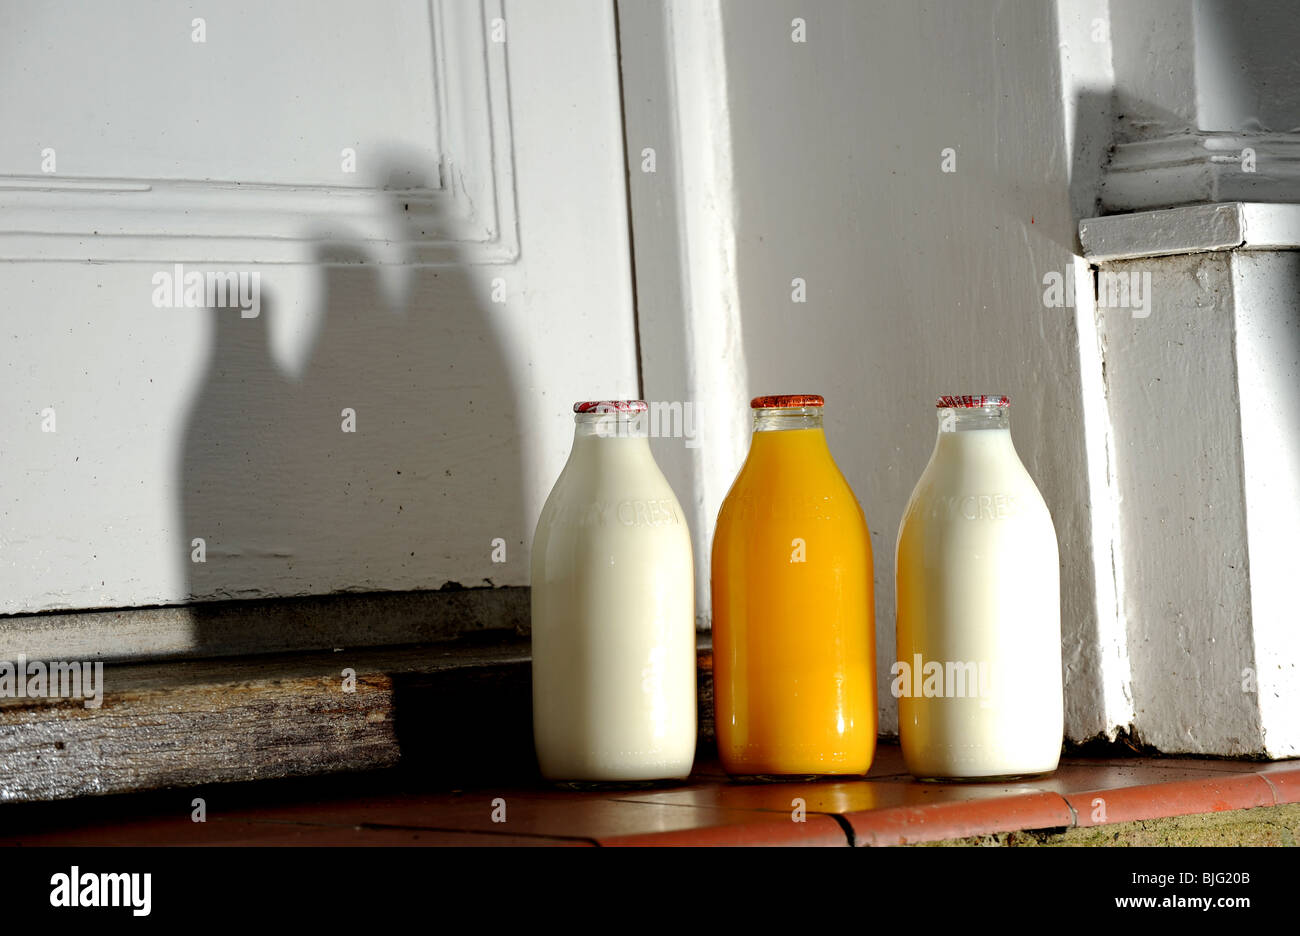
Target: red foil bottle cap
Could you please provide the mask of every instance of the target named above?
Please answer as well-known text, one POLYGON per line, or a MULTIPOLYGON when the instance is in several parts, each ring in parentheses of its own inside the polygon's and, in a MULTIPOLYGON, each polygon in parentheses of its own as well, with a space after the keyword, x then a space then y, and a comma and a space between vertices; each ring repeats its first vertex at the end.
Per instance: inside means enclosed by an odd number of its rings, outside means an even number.
POLYGON ((936 403, 936 408, 978 408, 988 406, 1009 406, 1009 397, 1005 395, 989 394, 979 395, 950 395, 940 396, 936 403))
POLYGON ((761 396, 751 399, 751 409, 770 408, 820 407, 824 406, 824 399, 821 395, 809 394, 796 394, 792 395, 777 395, 761 396))
POLYGON ((645 412, 648 408, 646 402, 641 400, 602 400, 600 401, 586 401, 576 402, 573 407, 574 413, 605 413, 628 412, 645 412))

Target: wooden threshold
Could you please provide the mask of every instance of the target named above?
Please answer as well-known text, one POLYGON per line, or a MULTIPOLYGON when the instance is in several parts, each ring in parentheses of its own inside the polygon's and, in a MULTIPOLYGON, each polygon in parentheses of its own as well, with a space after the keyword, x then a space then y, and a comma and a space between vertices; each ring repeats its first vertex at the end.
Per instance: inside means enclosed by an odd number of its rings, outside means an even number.
MULTIPOLYGON (((105 664, 102 706, 88 709, 81 699, 0 699, 0 802, 25 802, 221 783, 402 767, 452 782, 470 782, 488 775, 534 776, 536 769, 532 746, 530 661, 527 640, 509 639, 416 646, 145 663, 105 664)), ((712 726, 711 655, 705 638, 700 650, 701 728, 712 726)))

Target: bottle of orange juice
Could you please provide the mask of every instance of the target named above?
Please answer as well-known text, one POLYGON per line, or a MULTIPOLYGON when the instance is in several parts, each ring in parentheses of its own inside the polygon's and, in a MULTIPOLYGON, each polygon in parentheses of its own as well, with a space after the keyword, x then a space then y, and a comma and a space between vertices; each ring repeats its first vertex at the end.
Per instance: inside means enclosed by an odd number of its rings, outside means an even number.
POLYGON ((749 454, 721 508, 714 537, 711 569, 716 735, 722 765, 732 776, 767 779, 866 774, 874 756, 877 727, 875 685, 872 551, 864 513, 829 451, 822 424, 823 397, 814 395, 764 396, 752 400, 754 428, 749 454))

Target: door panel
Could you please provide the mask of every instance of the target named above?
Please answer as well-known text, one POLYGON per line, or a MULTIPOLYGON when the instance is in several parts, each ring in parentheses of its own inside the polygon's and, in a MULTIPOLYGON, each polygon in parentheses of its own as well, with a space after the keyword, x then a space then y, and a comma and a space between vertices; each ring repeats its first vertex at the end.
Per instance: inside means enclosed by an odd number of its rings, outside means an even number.
POLYGON ((108 7, 18 2, 0 11, 0 118, 12 129, 0 144, 0 293, 6 301, 0 368, 0 613, 165 604, 204 599, 526 584, 532 524, 569 448, 573 399, 636 394, 637 380, 614 19, 609 3, 422 2, 257 4, 217 0, 203 6, 207 42, 194 42, 191 11, 133 0, 108 7), (50 75, 83 68, 71 83, 50 75))

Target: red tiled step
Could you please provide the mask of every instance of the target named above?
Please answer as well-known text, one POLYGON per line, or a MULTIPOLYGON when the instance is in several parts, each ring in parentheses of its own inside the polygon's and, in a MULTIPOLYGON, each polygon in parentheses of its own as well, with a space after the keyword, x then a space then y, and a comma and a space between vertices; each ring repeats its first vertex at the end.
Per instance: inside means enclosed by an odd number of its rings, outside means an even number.
POLYGON ((999 797, 973 798, 954 795, 945 801, 943 797, 936 797, 936 801, 925 805, 903 806, 847 814, 846 818, 852 824, 857 845, 900 845, 1029 829, 1063 828, 1071 825, 1072 815, 1064 800, 1057 794, 1044 792, 999 797))
POLYGON ((1225 773, 1215 777, 1190 779, 1112 789, 1099 789, 1066 795, 1065 799, 1077 814, 1075 825, 1084 827, 1153 818, 1208 813, 1275 805, 1275 800, 1270 786, 1260 775, 1244 773, 1232 774, 1225 773))
POLYGON ((751 818, 747 821, 721 826, 697 826, 672 832, 655 832, 602 838, 599 843, 604 846, 813 846, 846 847, 849 843, 842 827, 833 818, 824 815, 808 814, 803 821, 751 818))
POLYGON ((1268 765, 1262 768, 1259 775, 1269 784, 1277 804, 1289 804, 1300 803, 1300 763, 1292 761, 1268 765))
POLYGON ((23 805, 26 827, 5 823, 7 812, 0 807, 0 844, 149 844, 666 845, 896 845, 1031 829, 1055 829, 1300 802, 1300 762, 1262 763, 1182 758, 1066 759, 1052 776, 1014 784, 933 784, 914 781, 904 773, 898 746, 884 745, 868 778, 811 783, 739 784, 729 782, 714 763, 702 763, 691 780, 677 787, 637 791, 577 793, 535 786, 444 792, 351 794, 351 785, 326 797, 308 796, 229 800, 220 788, 207 793, 208 823, 190 822, 191 791, 151 795, 152 815, 141 814, 140 800, 118 801, 111 810, 85 812, 87 803, 23 805), (506 822, 494 822, 494 813, 504 801, 506 822), (59 810, 82 808, 78 815, 59 810))

